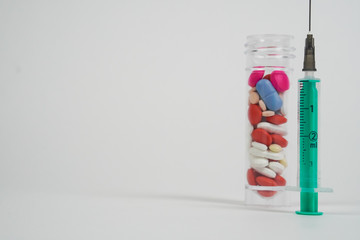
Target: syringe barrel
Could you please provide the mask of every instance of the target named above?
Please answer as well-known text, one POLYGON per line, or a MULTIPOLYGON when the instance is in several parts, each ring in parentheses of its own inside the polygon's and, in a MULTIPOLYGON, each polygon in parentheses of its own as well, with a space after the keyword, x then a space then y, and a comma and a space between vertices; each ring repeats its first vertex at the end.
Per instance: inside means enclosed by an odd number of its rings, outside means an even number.
POLYGON ((318 212, 318 194, 315 189, 319 187, 320 183, 319 162, 319 110, 320 88, 320 79, 314 77, 313 72, 306 72, 306 76, 298 81, 299 96, 298 117, 299 126, 298 133, 299 138, 298 139, 298 185, 301 190, 300 196, 301 200, 301 212, 318 212))

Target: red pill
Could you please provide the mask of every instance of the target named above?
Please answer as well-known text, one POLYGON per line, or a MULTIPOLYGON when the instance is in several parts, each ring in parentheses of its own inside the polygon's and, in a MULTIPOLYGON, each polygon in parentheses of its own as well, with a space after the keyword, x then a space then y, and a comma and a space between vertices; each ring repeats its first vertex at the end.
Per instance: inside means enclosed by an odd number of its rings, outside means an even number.
POLYGON ((258 193, 264 197, 270 197, 274 196, 277 192, 276 191, 272 191, 258 190, 258 193))
POLYGON ((268 74, 264 76, 263 79, 272 80, 270 78, 271 74, 268 74))
POLYGON ((261 121, 262 117, 262 112, 260 106, 259 106, 255 104, 250 104, 248 111, 248 117, 251 124, 254 125, 258 124, 261 121))
MULTIPOLYGON (((260 176, 256 178, 256 181, 259 185, 264 186, 277 186, 277 183, 272 179, 264 176, 260 176)), ((271 191, 259 190, 258 193, 264 197, 270 197, 274 196, 277 192, 275 191, 271 191)))
POLYGON ((287 121, 287 120, 284 116, 278 115, 273 115, 275 116, 267 117, 266 116, 266 121, 277 125, 286 123, 287 121))
POLYGON ((247 179, 249 184, 252 185, 257 185, 256 183, 255 176, 256 178, 255 173, 255 172, 251 167, 249 170, 248 168, 247 175, 247 179))
POLYGON ((277 184, 279 186, 285 186, 286 185, 286 181, 282 176, 278 175, 276 175, 276 178, 275 176, 274 180, 277 184))
POLYGON ((280 135, 276 134, 272 134, 271 136, 272 138, 272 142, 273 144, 277 144, 281 146, 283 148, 284 148, 288 145, 288 141, 280 135))
POLYGON ((272 143, 273 140, 271 136, 266 130, 259 128, 258 128, 254 130, 253 131, 251 134, 253 141, 264 144, 268 146, 272 143))
POLYGON ((259 185, 264 186, 277 186, 277 183, 272 179, 268 177, 262 176, 258 176, 257 178, 256 176, 256 181, 259 185))

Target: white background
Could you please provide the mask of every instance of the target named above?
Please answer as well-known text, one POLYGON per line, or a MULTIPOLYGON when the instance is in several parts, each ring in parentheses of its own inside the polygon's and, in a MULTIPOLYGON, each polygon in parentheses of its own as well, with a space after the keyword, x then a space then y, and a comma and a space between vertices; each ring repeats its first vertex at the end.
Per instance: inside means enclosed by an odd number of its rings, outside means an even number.
MULTIPOLYGON (((333 187, 335 192, 331 194, 320 194, 320 207, 329 213, 320 218, 307 218, 292 214, 298 207, 279 211, 244 208, 244 134, 246 103, 244 96, 246 90, 244 46, 246 35, 260 33, 282 33, 294 35, 295 55, 292 88, 296 95, 296 79, 301 77, 304 40, 307 32, 307 1, 293 0, 156 1, 152 0, 106 1, 8 1, 0 0, 0 239, 234 239, 264 237, 278 239, 285 236, 294 238, 317 237, 356 239, 355 230, 360 221, 359 152, 360 134, 359 121, 359 82, 360 2, 356 0, 313 0, 313 31, 315 35, 318 75, 322 80, 321 164, 323 185, 333 187), (277 230, 278 224, 282 230, 286 224, 287 233, 277 230)), ((297 129, 294 118, 289 129, 297 129)), ((296 145, 293 141, 292 154, 296 155, 296 145)), ((296 159, 287 159, 294 166, 296 159)), ((296 102, 290 106, 296 112, 296 102)))

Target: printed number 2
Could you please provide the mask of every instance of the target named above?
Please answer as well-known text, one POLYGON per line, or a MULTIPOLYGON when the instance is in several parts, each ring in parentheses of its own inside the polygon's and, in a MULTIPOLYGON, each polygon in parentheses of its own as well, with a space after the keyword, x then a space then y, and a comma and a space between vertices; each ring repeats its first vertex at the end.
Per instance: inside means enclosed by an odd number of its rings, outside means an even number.
POLYGON ((312 113, 313 111, 313 105, 310 105, 311 111, 312 113))

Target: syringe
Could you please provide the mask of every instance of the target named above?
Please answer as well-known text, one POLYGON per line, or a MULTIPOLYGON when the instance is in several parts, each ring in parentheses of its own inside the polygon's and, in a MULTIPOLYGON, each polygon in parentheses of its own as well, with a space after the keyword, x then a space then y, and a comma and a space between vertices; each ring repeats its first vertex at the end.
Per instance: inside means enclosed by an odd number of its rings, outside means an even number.
POLYGON ((315 78, 314 74, 316 70, 315 65, 315 52, 314 39, 311 33, 311 0, 309 0, 309 32, 305 41, 305 49, 303 69, 305 73, 305 77, 299 80, 299 102, 298 109, 299 131, 299 140, 298 144, 299 156, 299 182, 298 184, 300 188, 300 211, 295 212, 298 214, 309 215, 322 215, 322 212, 318 212, 318 131, 318 89, 320 86, 320 79, 315 78))

